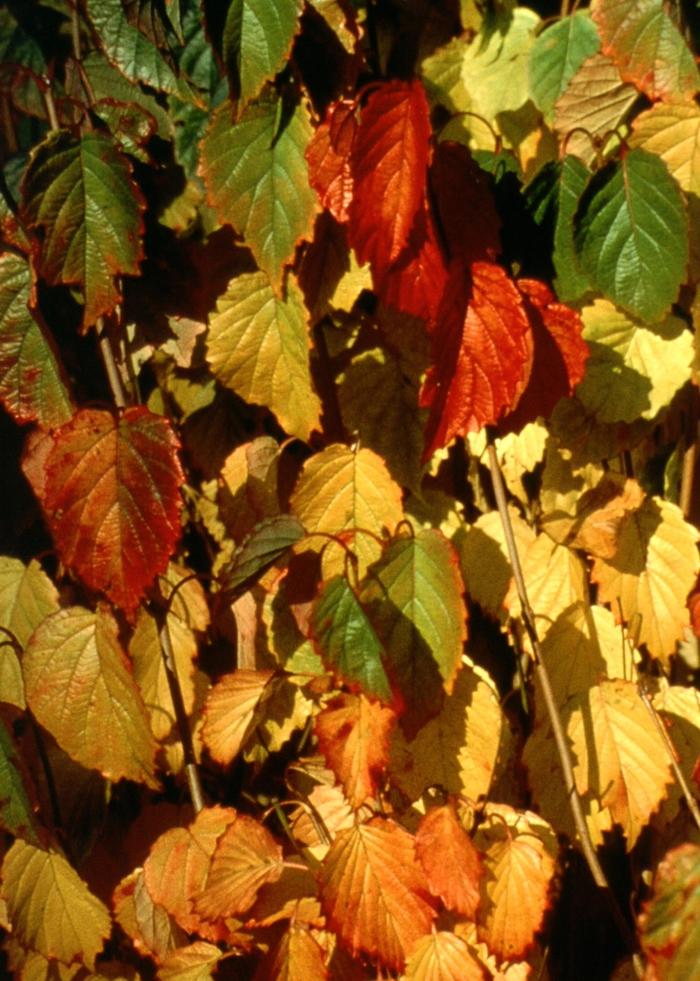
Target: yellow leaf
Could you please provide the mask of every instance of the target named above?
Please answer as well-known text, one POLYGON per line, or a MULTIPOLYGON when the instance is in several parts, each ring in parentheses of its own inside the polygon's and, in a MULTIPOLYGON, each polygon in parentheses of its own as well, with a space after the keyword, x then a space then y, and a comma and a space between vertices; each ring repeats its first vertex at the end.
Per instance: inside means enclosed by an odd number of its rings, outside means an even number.
MULTIPOLYGON (((291 737, 295 731, 304 727, 315 708, 315 704, 304 692, 303 687, 307 682, 308 678, 286 675, 280 684, 274 687, 265 705, 265 710, 257 727, 265 754, 279 751, 291 737)), ((247 760, 255 756, 255 747, 243 753, 247 760)))
POLYGON ((427 723, 409 743, 398 730, 394 732, 390 768, 390 778, 411 801, 418 800, 427 788, 438 785, 451 794, 463 795, 472 800, 487 794, 500 764, 508 757, 512 736, 501 709, 499 696, 487 673, 465 659, 465 666, 458 674, 452 694, 447 698, 439 715, 427 723))
POLYGON ((86 885, 61 854, 53 849, 44 850, 17 839, 5 856, 2 867, 2 894, 7 904, 8 913, 16 938, 49 959, 55 958, 67 965, 79 959, 91 969, 111 930, 111 921, 107 909, 88 889, 86 885))
POLYGON ((265 958, 256 976, 256 981, 324 981, 328 976, 323 952, 310 930, 300 924, 292 923, 282 936, 276 946, 265 958))
POLYGON ((534 944, 536 932, 540 929, 549 904, 549 891, 555 868, 558 849, 555 834, 547 822, 531 811, 519 812, 506 805, 487 804, 484 811, 484 819, 475 837, 475 843, 482 853, 486 873, 482 881, 482 902, 478 916, 479 936, 501 960, 517 960, 534 944))
MULTIPOLYGON (((571 550, 554 542, 547 534, 541 534, 519 555, 530 604, 534 613, 540 638, 544 638, 558 616, 573 603, 586 600, 588 593, 588 585, 585 567, 579 557, 571 550)), ((512 580, 505 602, 512 618, 517 618, 522 614, 516 587, 512 580)))
POLYGON ((522 503, 527 504, 529 500, 527 491, 523 485, 523 477, 533 471, 543 458, 548 437, 548 429, 540 422, 529 422, 519 433, 510 433, 495 440, 496 452, 504 479, 509 489, 522 503))
POLYGON ((669 171, 684 191, 700 196, 700 111, 694 101, 663 100, 641 113, 634 119, 629 144, 631 148, 639 147, 657 155, 666 163, 669 171))
POLYGON ((51 733, 62 748, 80 765, 99 771, 113 781, 124 777, 158 787, 154 772, 155 743, 149 728, 145 706, 119 642, 116 622, 105 606, 95 613, 76 607, 61 610, 47 618, 33 634, 25 652, 22 663, 28 704, 38 721, 51 733))
POLYGON ((228 764, 236 757, 258 718, 260 709, 272 691, 270 684, 275 672, 267 671, 238 670, 221 678, 209 692, 204 708, 204 719, 202 737, 213 759, 222 764, 228 764))
POLYGON ((235 449, 226 459, 220 473, 218 495, 219 515, 231 537, 238 543, 249 533, 255 524, 267 517, 274 517, 280 513, 277 481, 278 477, 279 444, 269 436, 262 436, 235 449))
MULTIPOLYGON (((381 457, 369 449, 354 449, 338 444, 334 444, 307 460, 290 499, 290 510, 297 516, 308 533, 320 532, 344 537, 357 554, 359 561, 359 575, 363 576, 368 565, 379 557, 382 549, 373 536, 387 536, 403 517, 401 489, 391 478, 381 457)), ((305 549, 310 545, 317 551, 323 550, 323 579, 344 571, 346 552, 340 545, 319 538, 303 544, 305 549)))
POLYGON ((163 960, 159 968, 157 976, 160 981, 208 981, 212 978, 216 965, 222 956, 222 952, 218 947, 204 941, 197 941, 189 945, 180 947, 163 960))
POLYGON ((441 931, 423 937, 416 943, 407 962, 404 977, 405 981, 482 981, 484 973, 479 961, 474 955, 465 941, 453 933, 441 931))
POLYGON ((50 614, 56 612, 59 608, 58 591, 37 561, 33 560, 26 567, 20 560, 5 556, 0 556, 0 625, 11 632, 22 647, 26 646, 28 640, 35 628, 50 614))
POLYGON ((617 619, 621 615, 635 635, 638 627, 638 643, 646 645, 651 656, 667 663, 689 622, 686 599, 695 582, 700 566, 697 547, 698 533, 694 527, 686 522, 678 506, 659 498, 651 498, 625 520, 620 528, 618 550, 611 560, 595 559, 591 576, 599 586, 599 601, 610 604, 617 619))
POLYGON ((9 644, 4 644, 0 649, 0 701, 14 706, 22 710, 26 709, 26 703, 21 665, 17 654, 9 644))
MULTIPOLYGON (((672 745, 678 758, 679 765, 690 787, 694 786, 693 774, 700 755, 700 694, 696 688, 664 684, 653 696, 653 705, 665 725, 672 745)), ((683 793, 676 779, 666 799, 662 804, 660 815, 660 827, 665 828, 678 812, 683 793)))
MULTIPOLYGON (((512 577, 512 572, 500 516, 496 510, 480 516, 457 543, 462 571, 468 595, 488 613, 504 622, 506 618, 504 603, 512 577)), ((521 558, 536 539, 535 533, 514 508, 509 508, 515 539, 521 558)))

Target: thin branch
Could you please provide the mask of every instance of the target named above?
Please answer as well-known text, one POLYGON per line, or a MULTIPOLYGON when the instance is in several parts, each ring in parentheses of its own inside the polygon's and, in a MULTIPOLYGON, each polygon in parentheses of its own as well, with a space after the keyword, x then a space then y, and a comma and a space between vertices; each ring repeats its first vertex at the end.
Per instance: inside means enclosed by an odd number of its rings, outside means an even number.
POLYGON ((553 692, 548 672, 543 660, 533 612, 530 604, 508 509, 504 484, 491 434, 489 434, 487 450, 495 498, 500 516, 521 607, 523 623, 532 647, 534 671, 542 691, 564 777, 566 790, 576 828, 584 855, 595 883, 603 892, 608 899, 611 911, 622 937, 630 950, 634 951, 636 947, 635 938, 612 893, 592 842, 584 814, 582 802, 575 784, 572 758, 560 714, 553 692))
POLYGON ((106 327, 106 323, 104 317, 98 317, 97 322, 97 327, 100 351, 114 400, 118 408, 125 408, 127 404, 126 393, 114 357, 106 327))

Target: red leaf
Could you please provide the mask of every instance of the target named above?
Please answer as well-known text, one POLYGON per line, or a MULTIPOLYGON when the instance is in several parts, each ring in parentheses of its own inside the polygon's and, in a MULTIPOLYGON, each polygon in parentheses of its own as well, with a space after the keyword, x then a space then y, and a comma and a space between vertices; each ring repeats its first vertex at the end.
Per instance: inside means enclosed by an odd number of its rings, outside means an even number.
POLYGON ((165 570, 180 533, 180 488, 184 478, 177 454, 178 442, 167 420, 142 407, 133 407, 116 417, 109 411, 82 409, 67 423, 52 432, 52 443, 44 462, 44 487, 36 487, 62 560, 90 587, 105 592, 114 603, 131 614, 154 577, 165 570))
POLYGON ((431 407, 426 429, 424 458, 428 458, 437 448, 444 446, 455 437, 494 423, 515 404, 527 381, 532 357, 532 338, 521 294, 503 269, 495 264, 480 262, 472 264, 470 280, 459 262, 453 264, 433 335, 435 364, 430 369, 421 393, 421 405, 431 407))
POLYGON ((305 155, 309 168, 309 182, 319 196, 322 206, 328 210, 338 222, 347 222, 349 215, 348 209, 352 198, 353 184, 350 163, 350 157, 356 136, 357 126, 354 100, 340 100, 329 107, 325 120, 318 128, 306 148, 305 155))
POLYGON ((422 83, 416 82, 391 81, 372 91, 363 110, 351 157, 355 188, 350 210, 350 241, 361 265, 369 260, 379 277, 396 260, 406 246, 417 215, 423 204, 426 182, 430 132, 429 108, 422 83))
POLYGON ((540 416, 548 418, 560 398, 571 395, 577 384, 582 380, 589 353, 588 345, 582 338, 583 325, 579 313, 557 301, 550 289, 543 283, 535 280, 522 279, 517 282, 532 329, 534 348, 532 368, 525 390, 514 410, 502 422, 501 431, 519 431, 524 425, 540 416))
POLYGON ((407 248, 398 260, 381 275, 375 273, 374 288, 384 303, 404 313, 424 319, 430 329, 434 324, 447 281, 447 268, 439 245, 434 221, 428 209, 425 205, 418 213, 409 240, 407 248))
POLYGON ((376 791, 378 780, 389 758, 389 736, 396 719, 394 711, 361 695, 342 694, 328 703, 316 718, 314 728, 321 752, 341 783, 352 806, 357 808, 376 791))
POLYGON ((460 258, 467 264, 482 260, 493 260, 501 251, 500 231, 501 223, 491 191, 488 175, 479 167, 463 144, 446 141, 438 144, 430 170, 431 184, 450 259, 460 258))
POLYGON ((700 579, 698 579, 695 587, 688 597, 688 606, 690 613, 690 622, 692 630, 696 637, 700 637, 700 579))
POLYGON ((431 893, 441 898, 445 906, 463 916, 472 920, 479 904, 480 892, 479 884, 483 870, 480 854, 457 818, 454 806, 451 802, 443 806, 432 808, 421 821, 416 834, 416 855, 425 872, 431 893))

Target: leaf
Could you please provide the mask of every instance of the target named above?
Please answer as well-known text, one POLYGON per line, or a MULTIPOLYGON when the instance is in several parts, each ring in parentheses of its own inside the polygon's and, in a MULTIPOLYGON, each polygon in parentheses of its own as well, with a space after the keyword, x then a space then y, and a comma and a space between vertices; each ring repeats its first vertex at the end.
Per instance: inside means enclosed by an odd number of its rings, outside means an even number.
POLYGON ((26 785, 28 775, 18 755, 11 736, 4 722, 0 719, 0 827, 17 838, 21 838, 33 845, 39 846, 41 831, 34 813, 26 785))
POLYGON ((692 336, 680 318, 671 315, 649 328, 603 299, 596 299, 593 304, 583 308, 584 338, 588 342, 591 353, 585 377, 575 392, 582 404, 602 422, 633 422, 639 418, 653 419, 660 411, 669 405, 674 395, 690 377, 693 354, 692 336))
POLYGON ((424 457, 428 457, 437 449, 448 444, 453 438, 494 423, 511 407, 524 388, 531 358, 529 325, 518 290, 502 268, 490 263, 473 263, 470 283, 465 283, 460 267, 453 267, 437 317, 440 328, 433 333, 435 365, 430 369, 421 393, 421 405, 431 408, 426 428, 424 457))
POLYGON ((229 934, 225 921, 226 912, 222 910, 215 923, 206 923, 192 910, 192 899, 199 894, 204 886, 217 842, 227 828, 238 816, 234 808, 216 807, 204 807, 189 826, 172 828, 161 835, 152 846, 143 866, 145 883, 151 898, 166 909, 187 933, 197 932, 206 939, 216 942, 229 934))
POLYGON ((294 282, 290 279, 285 300, 276 296, 262 272, 239 275, 230 282, 225 293, 218 299, 216 312, 211 318, 207 341, 207 357, 215 377, 245 400, 264 405, 277 416, 282 426, 290 433, 306 441, 312 430, 320 428, 320 402, 312 385, 309 364, 309 337, 307 317, 302 294, 294 282))
POLYGON ((86 10, 104 51, 110 61, 132 82, 142 82, 155 89, 177 96, 184 101, 193 102, 194 98, 187 84, 177 77, 155 44, 128 21, 126 12, 120 0, 86 0, 86 10))
POLYGON ((562 162, 559 174, 557 193, 557 213, 554 237, 553 261, 556 272, 555 287, 558 297, 564 302, 570 303, 579 299, 588 289, 588 278, 581 272, 574 245, 573 222, 579 200, 590 176, 589 168, 577 157, 567 154, 562 162))
POLYGON ((137 274, 143 254, 142 244, 144 200, 132 177, 130 164, 106 135, 98 132, 87 133, 78 140, 68 132, 60 130, 49 134, 33 152, 22 182, 21 216, 26 225, 41 231, 41 246, 38 255, 38 272, 50 284, 78 285, 84 295, 82 327, 94 325, 98 317, 111 312, 123 297, 115 277, 124 274, 137 274))
POLYGON ((268 670, 256 671, 240 669, 224 676, 209 690, 203 712, 202 738, 212 757, 217 762, 226 765, 236 757, 251 733, 272 690, 271 683, 275 673, 268 670))
POLYGON ((621 525, 617 553, 611 560, 595 558, 591 577, 599 586, 599 600, 610 604, 617 620, 621 617, 638 632, 638 643, 646 645, 650 655, 666 664, 689 622, 685 601, 694 584, 700 565, 696 543, 698 538, 697 530, 684 520, 681 512, 676 505, 658 498, 650 498, 621 525))
POLYGON ((631 148, 640 148, 658 156, 666 165, 669 172, 686 193, 700 196, 700 111, 694 101, 673 101, 658 103, 634 118, 630 143, 631 148))
MULTIPOLYGON (((666 729, 680 768, 690 786, 692 786, 694 769, 700 756, 700 694, 696 688, 662 684, 653 696, 652 706, 666 729)), ((656 827, 663 827, 669 822, 674 819, 680 810, 685 810, 685 801, 682 788, 676 778, 655 819, 656 827)))
POLYGON ((73 760, 90 769, 96 769, 111 780, 125 778, 142 782, 153 788, 159 787, 154 775, 155 743, 150 732, 144 704, 118 640, 117 623, 104 607, 93 613, 78 607, 72 607, 53 614, 45 619, 32 635, 22 658, 27 702, 38 722, 47 729, 73 760))
POLYGON ((220 574, 221 589, 228 593, 237 591, 246 583, 257 577, 267 568, 304 537, 305 531, 297 519, 290 515, 277 515, 258 523, 234 553, 231 560, 220 574))
POLYGON ((315 643, 326 664, 347 684, 359 687, 360 691, 388 703, 392 701, 392 692, 383 664, 383 649, 374 629, 355 592, 345 577, 335 576, 324 584, 313 607, 310 626, 315 643))
POLYGON ((294 36, 297 31, 300 8, 299 0, 279 0, 273 4, 258 5, 252 0, 234 0, 227 11, 222 40, 224 60, 228 68, 231 85, 232 97, 243 106, 258 95, 265 82, 271 80, 282 68, 289 55, 294 36))
POLYGON ((394 734, 389 774, 392 781, 410 801, 417 801, 429 787, 438 786, 449 794, 460 795, 475 801, 481 796, 488 794, 502 760, 507 754, 509 732, 495 687, 486 672, 467 661, 458 675, 453 692, 446 700, 440 714, 425 725, 411 741, 406 740, 398 730, 394 734))
POLYGON ((431 529, 395 538, 377 562, 371 566, 359 596, 384 647, 387 669, 392 685, 398 690, 406 715, 400 720, 406 732, 411 736, 430 718, 437 714, 442 704, 444 691, 451 692, 460 665, 467 634, 467 613, 462 594, 463 590, 455 550, 438 530, 431 529))
POLYGON ((181 488, 184 478, 177 455, 178 443, 168 421, 140 406, 124 409, 117 418, 109 411, 82 408, 68 423, 52 432, 51 445, 43 466, 46 482, 39 495, 62 560, 79 575, 90 588, 104 591, 114 603, 131 615, 156 574, 165 570, 180 532, 181 488))
POLYGON ((0 625, 11 632, 23 648, 32 634, 45 618, 59 609, 59 597, 56 588, 37 561, 33 560, 26 566, 20 560, 5 556, 0 556, 0 625))
POLYGON ((79 960, 91 969, 111 930, 110 916, 106 908, 88 889, 86 885, 62 855, 54 849, 46 850, 17 839, 6 854, 2 866, 2 895, 5 900, 14 935, 19 942, 49 958, 68 964, 79 960))
POLYGON ((37 420, 44 428, 60 425, 69 419, 73 411, 70 392, 54 346, 38 311, 31 311, 32 294, 31 273, 28 263, 22 258, 11 253, 0 255, 0 398, 9 412, 21 423, 37 420))
POLYGON ((194 906, 197 913, 205 919, 214 921, 222 917, 246 912, 253 904, 262 886, 278 880, 283 870, 282 849, 267 829, 257 821, 247 815, 238 813, 216 842, 204 888, 194 897, 194 906))
POLYGON ((392 710, 372 701, 363 695, 341 694, 328 702, 314 720, 314 731, 321 753, 341 784, 350 803, 354 808, 358 808, 370 797, 374 795, 389 757, 389 736, 395 722, 395 716, 392 710))
POLYGON ((618 69, 611 59, 600 53, 587 59, 573 77, 555 106, 554 127, 561 138, 566 140, 566 153, 574 155, 588 166, 595 161, 597 144, 606 143, 636 101, 639 93, 631 84, 623 82, 618 69))
POLYGON ((537 36, 529 52, 529 76, 531 97, 547 120, 551 120, 556 102, 566 89, 569 82, 587 58, 597 53, 600 46, 600 40, 594 24, 585 12, 579 11, 562 18, 537 36))
POLYGON ((338 833, 323 863, 320 875, 322 904, 330 925, 354 956, 361 950, 391 968, 400 970, 408 953, 419 938, 429 932, 436 914, 425 886, 423 875, 415 860, 413 836, 389 819, 375 818, 369 822, 338 833))
POLYGON ((309 168, 309 182, 318 195, 321 206, 329 211, 337 222, 344 223, 349 220, 349 210, 353 195, 353 179, 350 158, 357 131, 356 105, 353 100, 342 99, 329 105, 324 122, 317 128, 307 146, 305 155, 309 168))
POLYGON ((353 198, 350 207, 349 239, 360 264, 370 262, 378 276, 399 256, 407 244, 413 223, 422 204, 426 186, 430 131, 429 108, 421 82, 392 81, 383 83, 370 94, 363 110, 352 150, 351 163, 354 180, 353 198))
MULTIPOLYGON (((299 519, 309 536, 318 533, 340 536, 351 545, 359 560, 359 574, 363 575, 367 566, 379 556, 381 549, 373 536, 386 536, 403 517, 402 496, 398 486, 391 478, 384 462, 376 453, 364 448, 354 450, 341 444, 332 444, 306 461, 290 499, 290 509, 299 519)), ((345 551, 337 544, 317 539, 316 550, 324 549, 324 578, 342 570, 345 562, 345 551)))
POLYGON ((473 919, 480 901, 479 883, 483 874, 482 860, 471 839, 460 823, 453 802, 431 808, 421 820, 416 833, 415 849, 417 858, 424 870, 431 893, 441 899, 447 908, 468 919, 473 919))
POLYGON ((145 885, 143 870, 138 868, 121 880, 113 892, 112 903, 115 918, 120 927, 131 939, 136 949, 140 954, 153 957, 158 963, 174 950, 186 942, 186 936, 174 919, 164 908, 153 901, 145 885))
MULTIPOLYGON (((147 117, 152 117, 156 122, 158 135, 165 140, 173 139, 175 127, 170 115, 160 104, 155 95, 147 92, 131 82, 98 51, 90 51, 83 55, 81 62, 97 101, 108 99, 139 106, 147 117)), ((76 70, 74 81, 75 88, 71 90, 76 98, 84 98, 84 92, 79 74, 76 70)), ((67 65, 67 73, 71 66, 67 65)))
POLYGON ((484 974, 482 966, 465 941, 453 933, 445 931, 438 931, 419 939, 413 948, 407 962, 404 977, 406 981, 482 981, 484 974))
POLYGON ((296 246, 302 240, 311 239, 316 208, 316 196, 310 186, 304 152, 311 136, 311 127, 306 110, 300 105, 288 111, 277 98, 267 97, 248 106, 236 124, 231 122, 230 104, 224 102, 213 115, 202 145, 201 172, 207 188, 209 200, 221 223, 230 223, 240 233, 276 292, 281 293, 284 267, 292 261, 296 246))
POLYGON ((529 811, 519 812, 505 805, 487 804, 485 812, 486 821, 477 832, 475 843, 482 854, 486 873, 482 882, 482 902, 479 914, 479 936, 500 960, 519 960, 534 944, 536 932, 540 929, 550 902, 549 895, 558 847, 552 828, 539 816, 529 811))
POLYGON ((647 322, 660 321, 675 300, 685 276, 688 259, 688 243, 686 207, 680 190, 661 159, 640 148, 628 152, 616 163, 608 164, 591 179, 580 201, 575 221, 575 246, 582 269, 601 292, 611 300, 647 322))
POLYGON ((700 85, 700 80, 693 56, 679 31, 660 0, 595 0, 591 5, 591 14, 598 27, 604 52, 615 60, 624 79, 632 82, 652 100, 673 96, 692 98, 700 85))
POLYGON ((222 951, 214 945, 203 941, 198 941, 178 948, 162 961, 158 973, 159 981, 208 981, 222 956, 222 951))
POLYGON ((645 904, 639 922, 642 949, 649 961, 647 972, 649 977, 666 981, 681 981, 694 975, 700 956, 700 920, 698 906, 700 899, 700 849, 696 844, 684 843, 668 851, 659 864, 654 875, 652 896, 645 904))
POLYGON ((255 981, 325 981, 328 975, 323 951, 311 932, 301 924, 292 922, 280 939, 277 945, 261 963, 258 971, 255 976, 255 981))

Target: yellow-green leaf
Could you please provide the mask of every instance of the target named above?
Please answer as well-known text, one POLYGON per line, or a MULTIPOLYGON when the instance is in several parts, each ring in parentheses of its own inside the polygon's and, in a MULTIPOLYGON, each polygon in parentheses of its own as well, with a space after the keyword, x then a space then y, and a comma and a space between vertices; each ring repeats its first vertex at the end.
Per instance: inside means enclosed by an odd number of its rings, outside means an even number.
MULTIPOLYGON (((506 614, 504 604, 512 577, 512 572, 500 515, 495 510, 479 516, 473 525, 468 526, 466 533, 459 541, 460 562, 468 595, 493 617, 505 620, 506 614)), ((512 506, 509 511, 516 542, 520 556, 524 555, 535 540, 535 533, 512 506)))
POLYGON ((33 559, 27 567, 20 560, 6 556, 0 556, 0 625, 10 631, 21 645, 25 646, 32 633, 42 622, 45 618, 59 609, 58 592, 37 561, 33 559))
POLYGON ((407 962, 404 977, 405 981, 482 981, 484 975, 482 966, 465 941, 451 932, 439 931, 423 937, 416 943, 407 962))

